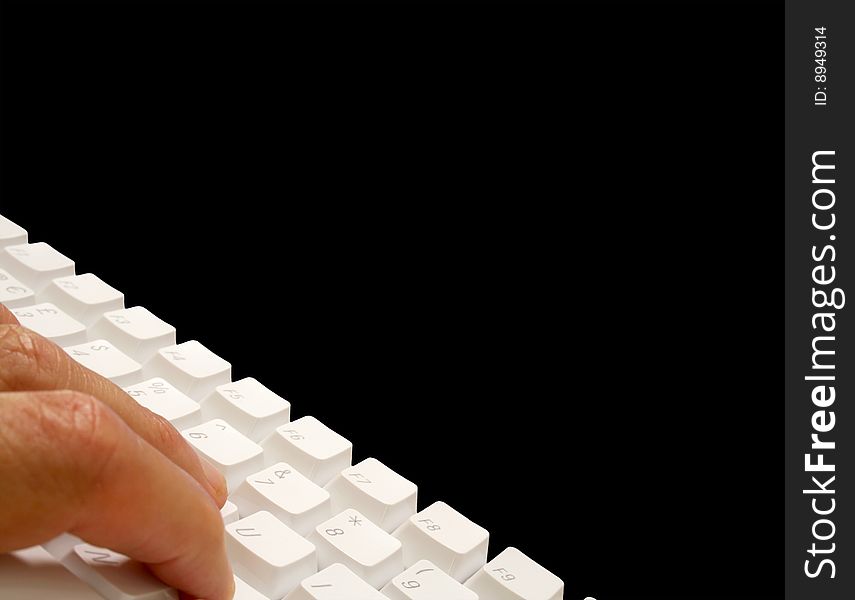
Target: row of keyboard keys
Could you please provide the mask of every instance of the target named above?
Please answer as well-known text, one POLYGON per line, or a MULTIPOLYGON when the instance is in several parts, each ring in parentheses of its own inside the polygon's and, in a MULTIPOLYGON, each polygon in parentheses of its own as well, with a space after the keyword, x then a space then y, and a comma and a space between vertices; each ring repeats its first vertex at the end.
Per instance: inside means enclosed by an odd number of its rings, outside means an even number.
POLYGON ((286 462, 318 487, 334 476, 333 469, 341 470, 350 466, 352 446, 349 442, 312 417, 305 417, 279 427, 259 445, 222 419, 213 419, 198 426, 182 431, 182 435, 207 459, 217 467, 229 482, 229 489, 234 491, 244 478, 260 469, 251 467, 261 461, 267 463, 286 462))
MULTIPOLYGON (((73 345, 66 345, 65 350, 83 365, 120 385, 137 384, 146 373, 150 378, 159 377, 164 378, 186 395, 197 401, 204 399, 212 386, 230 383, 230 365, 196 341, 191 341, 162 348, 143 366, 106 339, 98 339, 73 345)), ((23 323, 56 342, 60 335, 68 327, 69 317, 51 305, 47 304, 12 311, 23 323)), ((79 332, 68 332, 64 339, 79 332)))
MULTIPOLYGON (((349 511, 318 527, 328 538, 340 538, 334 549, 345 554, 331 554, 319 536, 312 542, 301 537, 270 514, 263 511, 226 525, 227 551, 235 572, 236 586, 235 600, 259 600, 284 597, 288 600, 465 600, 563 600, 563 581, 514 548, 508 548, 487 564, 463 585, 449 576, 428 560, 421 560, 402 572, 396 572, 383 584, 392 566, 397 566, 399 556, 389 536, 368 522, 359 523, 359 512, 349 511), (345 562, 336 562, 323 566, 333 556, 343 556, 345 562), (346 532, 343 517, 355 528, 369 527, 346 532), (361 548, 360 544, 379 544, 380 548, 361 548)), ((139 563, 111 550, 79 542, 63 560, 65 566, 109 600, 176 600, 177 593, 155 578, 139 563)))
POLYGON ((230 556, 235 563, 236 573, 270 597, 278 597, 293 590, 287 599, 324 599, 324 589, 336 594, 355 593, 364 582, 374 589, 381 589, 390 600, 427 600, 433 598, 475 600, 479 597, 500 600, 562 600, 563 582, 515 548, 508 548, 487 564, 481 563, 465 584, 429 560, 421 559, 404 569, 402 544, 354 509, 348 509, 316 526, 305 540, 267 511, 259 511, 228 525, 230 556), (298 582, 292 575, 310 570, 312 562, 321 572, 306 579, 294 590, 298 582))
MULTIPOLYGON (((107 339, 125 354, 139 363, 144 364, 161 348, 175 344, 175 329, 153 315, 143 307, 136 307, 106 312, 87 329, 87 325, 59 306, 49 301, 33 305, 31 296, 28 302, 3 302, 16 316, 20 323, 61 346, 72 345, 90 340, 107 339)), ((4 272, 0 271, 0 297, 5 289, 18 287, 15 283, 4 288, 4 272)))

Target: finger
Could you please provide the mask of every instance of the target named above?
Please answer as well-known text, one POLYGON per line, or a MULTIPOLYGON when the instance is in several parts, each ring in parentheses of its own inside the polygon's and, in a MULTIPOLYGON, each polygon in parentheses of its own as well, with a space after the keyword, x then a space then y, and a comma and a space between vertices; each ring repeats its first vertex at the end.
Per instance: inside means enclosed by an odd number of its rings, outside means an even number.
POLYGON ((217 506, 196 480, 133 432, 121 418, 97 398, 74 391, 0 393, 0 552, 43 542, 67 531, 90 543, 112 549, 148 564, 154 573, 165 582, 195 598, 227 600, 233 591, 233 578, 225 552, 223 523, 217 506))
POLYGON ((19 322, 16 317, 9 308, 2 304, 0 304, 0 324, 5 324, 18 325, 19 322))
POLYGON ((228 493, 224 478, 212 465, 201 459, 168 421, 141 406, 116 385, 76 362, 60 348, 45 338, 19 325, 0 324, 0 392, 54 390, 67 389, 94 396, 103 402, 124 420, 132 430, 195 478, 221 507, 224 503, 228 493))

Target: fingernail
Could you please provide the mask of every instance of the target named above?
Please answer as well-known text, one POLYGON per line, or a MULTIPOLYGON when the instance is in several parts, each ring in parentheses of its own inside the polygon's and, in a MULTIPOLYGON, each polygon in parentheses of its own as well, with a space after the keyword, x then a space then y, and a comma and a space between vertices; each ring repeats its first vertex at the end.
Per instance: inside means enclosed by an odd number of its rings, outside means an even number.
POLYGON ((221 498, 225 499, 228 493, 226 481, 220 472, 211 464, 205 459, 200 457, 200 461, 206 478, 216 494, 217 501, 221 498))

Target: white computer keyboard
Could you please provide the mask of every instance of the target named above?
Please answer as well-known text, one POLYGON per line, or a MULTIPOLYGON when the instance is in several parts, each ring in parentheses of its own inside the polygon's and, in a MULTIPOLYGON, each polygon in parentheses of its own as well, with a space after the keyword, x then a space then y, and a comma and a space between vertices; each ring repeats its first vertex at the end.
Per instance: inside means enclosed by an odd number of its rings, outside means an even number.
MULTIPOLYGON (((514 548, 508 548, 487 562, 489 532, 442 501, 419 509, 416 484, 372 457, 352 465, 352 443, 314 417, 306 415, 291 421, 291 404, 254 378, 231 381, 231 364, 194 340, 177 343, 176 329, 141 306, 125 308, 123 294, 92 274, 76 275, 74 262, 46 243, 29 243, 26 230, 0 216, 0 301, 12 310, 21 323, 57 343, 74 359, 124 388, 138 403, 169 420, 198 452, 225 476, 231 494, 222 511, 228 553, 237 580, 235 600, 562 600, 563 581, 514 548)), ((38 547, 0 556, 0 600, 156 600, 179 597, 136 562, 65 534, 38 547)))

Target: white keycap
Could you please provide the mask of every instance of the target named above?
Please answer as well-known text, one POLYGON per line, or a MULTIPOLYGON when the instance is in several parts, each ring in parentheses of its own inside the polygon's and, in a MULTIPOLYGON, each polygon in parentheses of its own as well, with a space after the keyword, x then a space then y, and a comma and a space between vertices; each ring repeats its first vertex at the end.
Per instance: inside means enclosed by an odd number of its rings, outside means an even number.
POLYGON ((268 598, 250 586, 238 577, 235 575, 235 592, 233 600, 269 600, 268 598))
POLYGON ((4 270, 0 269, 0 303, 4 304, 8 309, 30 305, 35 304, 35 292, 4 270))
POLYGON ((146 365, 146 374, 151 377, 157 376, 165 378, 186 394, 198 402, 202 401, 219 385, 231 382, 231 364, 219 357, 197 341, 192 340, 183 343, 159 349, 146 365))
POLYGON ((339 472, 351 464, 352 456, 352 444, 346 439, 330 429, 313 417, 307 416, 279 427, 262 442, 265 452, 267 462, 286 462, 293 466, 316 484, 324 486, 339 472))
POLYGON ((404 563, 408 568, 423 559, 429 560, 458 581, 465 581, 486 563, 489 539, 488 531, 473 522, 443 502, 439 501, 407 519, 405 523, 398 528, 393 535, 402 542, 404 563))
POLYGON ((88 327, 92 326, 105 312, 119 310, 124 307, 124 297, 122 293, 116 290, 104 282, 94 274, 88 273, 75 276, 55 278, 39 295, 39 302, 52 302, 76 319, 88 327))
POLYGON ((242 514, 247 515, 263 510, 268 511, 299 534, 305 536, 318 524, 328 519, 332 514, 330 507, 330 497, 327 491, 312 482, 289 464, 281 462, 247 477, 230 496, 242 514))
POLYGON ((481 599, 496 600, 563 600, 564 584, 560 579, 515 548, 509 547, 480 569, 465 583, 466 587, 476 592, 481 599))
MULTIPOLYGON (((390 600, 359 577, 344 565, 336 563, 303 580, 284 600, 390 600)), ((438 598, 434 600, 445 600, 438 598)))
POLYGON ((178 600, 178 594, 147 571, 142 564, 113 551, 85 544, 78 544, 63 563, 69 570, 92 587, 105 598, 109 600, 178 600))
POLYGON ((202 424, 202 412, 199 404, 175 388, 165 380, 161 378, 153 378, 124 388, 127 393, 136 400, 139 404, 166 419, 177 429, 181 430, 202 424))
POLYGON ((220 510, 221 515, 225 525, 237 521, 240 517, 239 509, 235 504, 228 500, 227 500, 224 505, 220 510))
POLYGON ((333 513, 338 513, 347 508, 355 508, 384 530, 390 533, 417 511, 417 486, 373 458, 368 458, 357 464, 346 468, 326 485, 325 489, 330 493, 333 513))
POLYGON ((403 573, 394 577, 381 591, 391 600, 479 600, 479 596, 429 561, 421 560, 409 568, 403 573))
POLYGON ((38 295, 54 278, 74 275, 75 271, 74 262, 63 255, 44 242, 37 243, 13 245, 0 249, 0 266, 14 277, 27 285, 38 295))
POLYGON ((250 377, 231 383, 219 385, 202 403, 203 416, 205 419, 222 418, 252 440, 258 442, 265 438, 278 426, 290 421, 290 403, 264 386, 255 379, 250 377))
POLYGON ((0 215, 0 248, 11 245, 18 245, 27 243, 28 239, 26 230, 8 219, 0 215))
POLYGON ((234 490, 248 476, 261 470, 264 465, 264 457, 262 448, 244 436, 226 422, 220 419, 214 419, 197 426, 181 431, 182 436, 190 442, 200 455, 210 461, 226 479, 229 490, 234 490))
POLYGON ((113 341, 118 348, 142 364, 146 364, 160 348, 174 345, 176 341, 176 331, 174 327, 163 321, 142 306, 107 312, 90 328, 90 336, 104 338, 113 341))
POLYGON ((301 580, 317 572, 317 559, 314 546, 278 520, 269 512, 261 511, 226 526, 226 547, 236 575, 252 587, 269 598, 279 599, 296 587, 301 580))
POLYGON ((141 365, 123 353, 108 341, 103 339, 99 339, 90 342, 64 347, 65 351, 79 363, 113 382, 117 385, 123 387, 132 385, 140 381, 142 374, 141 365))
POLYGON ((319 568, 323 569, 335 563, 342 563, 375 588, 379 589, 404 569, 400 541, 391 536, 354 509, 348 509, 317 526, 307 538, 317 549, 319 568))
POLYGON ((85 343, 87 338, 85 326, 51 303, 42 303, 34 305, 16 308, 12 310, 20 324, 30 329, 61 346, 67 346, 85 343))

